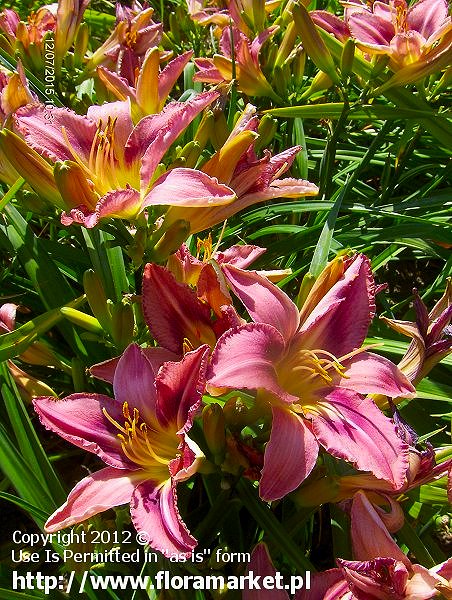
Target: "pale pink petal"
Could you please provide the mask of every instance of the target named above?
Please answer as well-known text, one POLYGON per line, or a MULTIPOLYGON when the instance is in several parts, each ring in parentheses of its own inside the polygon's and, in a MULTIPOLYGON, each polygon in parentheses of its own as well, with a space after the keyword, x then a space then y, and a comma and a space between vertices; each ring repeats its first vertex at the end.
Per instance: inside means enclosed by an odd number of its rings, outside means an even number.
POLYGON ((399 370, 397 366, 387 359, 372 353, 362 352, 343 362, 345 367, 344 376, 337 381, 336 385, 352 390, 362 394, 382 394, 392 398, 399 397, 412 398, 415 394, 415 389, 403 373, 399 370))
POLYGON ((348 390, 336 388, 314 404, 316 409, 312 413, 312 429, 317 438, 330 454, 336 457, 350 462, 359 470, 372 472, 377 478, 388 481, 394 489, 398 489, 404 484, 408 467, 408 446, 397 436, 395 427, 391 420, 384 415, 371 400, 348 390))
POLYGON ((99 215, 97 211, 93 211, 85 205, 79 205, 78 207, 72 209, 68 212, 63 212, 60 218, 62 225, 69 226, 73 224, 78 224, 82 225, 87 228, 93 228, 98 224, 99 220, 99 215))
POLYGON ((143 471, 125 471, 107 467, 88 476, 78 483, 70 493, 66 502, 50 516, 45 525, 45 531, 51 533, 78 523, 82 522, 91 517, 110 508, 122 505, 129 502, 135 488, 143 475, 143 471))
POLYGON ((305 348, 314 349, 320 348, 333 353, 336 357, 340 357, 361 346, 367 334, 368 328, 375 313, 375 288, 369 260, 363 255, 357 255, 348 267, 342 277, 323 297, 301 326, 298 343, 305 348))
POLYGON ((270 439, 265 449, 264 462, 259 488, 261 498, 266 501, 278 500, 294 490, 305 480, 315 465, 319 449, 319 445, 314 436, 301 417, 288 408, 273 406, 272 410, 273 418, 270 439))
POLYGON ((216 68, 212 59, 204 58, 198 58, 194 60, 195 64, 199 71, 195 73, 193 77, 193 81, 197 81, 201 82, 217 84, 217 83, 221 83, 224 79, 219 70, 216 68))
POLYGON ((133 524, 137 531, 148 537, 150 546, 159 551, 168 558, 175 555, 183 555, 188 557, 198 542, 190 534, 178 511, 176 491, 169 480, 162 486, 157 489, 151 481, 142 482, 134 491, 131 502, 131 515, 133 524))
POLYGON ((257 246, 245 244, 247 245, 235 245, 225 250, 215 253, 214 258, 220 264, 228 264, 240 269, 244 269, 246 268, 266 252, 266 249, 257 246))
POLYGON ((180 433, 188 431, 192 426, 193 418, 201 405, 202 395, 205 389, 207 360, 209 352, 208 346, 204 345, 196 350, 186 353, 180 362, 167 362, 160 368, 156 381, 157 395, 156 415, 163 428, 167 428, 171 425, 176 426, 180 433))
POLYGON ((107 103, 100 105, 93 105, 88 108, 87 117, 98 123, 102 122, 102 130, 104 130, 109 120, 115 121, 114 130, 114 145, 118 150, 118 154, 122 154, 126 143, 133 129, 133 124, 131 116, 131 110, 130 99, 107 103))
POLYGON ((418 0, 408 9, 407 18, 407 23, 410 29, 417 31, 426 39, 435 33, 444 23, 448 17, 448 5, 446 0, 418 0))
POLYGON ((412 564, 392 538, 376 511, 364 492, 360 491, 354 494, 351 511, 351 531, 353 552, 354 556, 357 560, 364 561, 371 560, 377 557, 389 557, 401 562, 410 568, 412 564))
POLYGON ((133 188, 114 190, 109 192, 98 201, 95 211, 98 219, 111 217, 112 218, 119 218, 129 220, 134 220, 142 209, 142 204, 140 194, 133 188))
POLYGON ((279 28, 277 25, 272 27, 268 28, 263 31, 251 42, 250 49, 250 54, 255 64, 259 66, 259 60, 258 56, 263 45, 279 28))
POLYGON ((244 305, 250 315, 255 322, 269 324, 278 330, 286 341, 290 340, 297 330, 299 323, 299 310, 283 290, 273 284, 266 278, 253 271, 245 271, 224 263, 222 270, 230 287, 244 305))
POLYGON ((212 359, 208 375, 208 389, 222 388, 258 390, 263 389, 273 393, 285 402, 292 403, 299 399, 295 396, 288 393, 279 385, 274 365, 283 358, 285 347, 284 340, 279 332, 273 326, 262 323, 251 323, 225 332, 218 341, 212 359))
POLYGON ((208 207, 231 203, 236 197, 234 191, 229 187, 223 184, 219 183, 217 179, 195 169, 181 168, 174 168, 158 178, 153 185, 150 191, 145 197, 142 203, 142 207, 157 205, 171 205, 187 207, 208 207))
POLYGON ((20 108, 15 115, 15 125, 17 129, 24 137, 27 143, 40 154, 53 161, 62 160, 72 160, 78 156, 87 164, 93 140, 97 130, 96 123, 87 117, 78 115, 69 109, 53 107, 48 107, 42 104, 34 104, 20 108), (66 141, 63 130, 67 137, 66 141), (68 146, 67 139, 70 145, 68 146))
POLYGON ((256 203, 276 198, 296 198, 308 196, 314 196, 318 194, 319 188, 314 184, 308 181, 291 178, 276 179, 265 189, 249 192, 240 197, 237 202, 240 206, 237 211, 256 203))
MULTIPOLYGON (((175 361, 179 360, 180 356, 163 348, 157 347, 149 347, 147 348, 141 348, 141 351, 146 357, 150 363, 155 374, 157 374, 158 370, 163 363, 169 361, 175 361)), ((93 365, 89 370, 92 376, 112 384, 113 383, 115 371, 121 356, 119 356, 93 365)))
POLYGON ((394 26, 383 18, 367 12, 354 12, 348 19, 348 26, 352 35, 357 41, 365 44, 370 47, 374 47, 377 49, 388 47, 391 40, 395 34, 394 26))
MULTIPOLYGON (((437 577, 434 576, 431 571, 428 570, 424 567, 418 564, 413 564, 412 569, 414 573, 407 583, 405 590, 405 596, 404 600, 428 600, 431 598, 438 596, 438 590, 437 586, 439 582, 437 577)), ((441 591, 440 586, 439 591, 441 591)))
POLYGON ((116 400, 103 395, 97 394, 77 393, 60 400, 50 397, 38 397, 33 400, 33 404, 41 422, 46 428, 56 433, 69 442, 89 452, 96 454, 108 465, 119 468, 130 468, 132 465, 124 455, 121 448, 121 442, 117 435, 120 431, 104 416, 103 409, 107 411, 111 418, 123 425, 125 421, 122 410, 122 404, 116 400))
POLYGON ((144 270, 142 292, 143 313, 147 324, 153 336, 161 346, 178 355, 182 354, 184 339, 188 339, 194 348, 206 342, 213 346, 217 340, 211 326, 210 308, 198 299, 195 292, 187 285, 178 283, 168 270, 155 264, 147 264, 144 270))
MULTIPOLYGON (((271 577, 274 581, 276 574, 276 570, 272 563, 267 546, 261 542, 256 545, 251 554, 251 559, 247 566, 246 575, 251 574, 251 580, 254 576, 259 575, 262 581, 264 577, 271 577)), ((242 591, 242 600, 290 600, 287 592, 283 590, 262 589, 258 590, 247 587, 242 591)))
POLYGON ((350 32, 345 22, 335 15, 327 11, 321 10, 316 10, 309 13, 314 23, 329 33, 332 34, 338 39, 343 42, 350 38, 350 32))
POLYGON ((122 404, 127 402, 130 411, 135 408, 139 410, 140 415, 144 422, 152 422, 155 413, 156 403, 156 389, 155 378, 156 374, 151 364, 142 349, 136 344, 130 344, 120 358, 115 370, 113 384, 114 393, 116 400, 122 404))

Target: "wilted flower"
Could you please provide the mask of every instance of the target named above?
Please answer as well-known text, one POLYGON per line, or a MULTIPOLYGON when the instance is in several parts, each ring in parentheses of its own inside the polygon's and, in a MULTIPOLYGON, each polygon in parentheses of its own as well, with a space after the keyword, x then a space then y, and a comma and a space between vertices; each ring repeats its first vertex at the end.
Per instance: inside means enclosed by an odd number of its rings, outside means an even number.
POLYGON ((85 520, 105 510, 130 502, 131 518, 137 531, 147 533, 149 545, 166 556, 190 554, 196 543, 182 520, 177 507, 176 485, 196 472, 203 455, 199 448, 188 436, 194 416, 200 407, 204 385, 207 348, 203 346, 188 354, 179 363, 154 361, 137 345, 130 345, 119 360, 114 373, 113 384, 115 399, 99 394, 74 394, 61 400, 45 397, 35 398, 34 406, 44 426, 73 444, 99 456, 108 466, 84 478, 70 493, 65 504, 50 516, 45 526, 46 531, 53 532, 85 520))

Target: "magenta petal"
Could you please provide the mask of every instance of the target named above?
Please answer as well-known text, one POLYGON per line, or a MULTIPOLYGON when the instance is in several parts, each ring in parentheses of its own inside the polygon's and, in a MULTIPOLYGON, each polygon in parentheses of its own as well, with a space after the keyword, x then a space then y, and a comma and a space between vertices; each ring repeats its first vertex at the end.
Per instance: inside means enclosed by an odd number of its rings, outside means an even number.
POLYGON ((168 558, 175 555, 183 555, 188 556, 196 546, 197 542, 190 534, 179 513, 177 506, 176 491, 169 480, 162 486, 157 489, 151 481, 142 482, 134 491, 131 502, 131 515, 133 524, 137 531, 148 538, 150 546, 159 551, 168 558))
POLYGON ((294 490, 305 480, 315 465, 318 454, 319 446, 313 434, 305 424, 302 418, 289 409, 277 406, 272 407, 273 418, 270 439, 265 450, 264 463, 260 485, 260 495, 262 499, 267 501, 278 500, 294 490))
POLYGON ((289 341, 296 331, 299 324, 299 312, 297 307, 283 291, 264 277, 255 272, 238 269, 230 265, 223 265, 222 270, 229 285, 245 306, 252 319, 256 322, 269 324, 279 331, 285 340, 289 341))
POLYGON ((351 511, 351 530, 353 553, 356 559, 362 561, 371 560, 378 557, 390 557, 405 564, 408 568, 412 565, 409 560, 392 538, 380 517, 363 491, 359 491, 354 496, 351 511))
POLYGON ((407 22, 410 29, 417 31, 427 40, 433 34, 440 29, 448 17, 448 6, 446 0, 418 0, 408 9, 407 18, 407 22))
MULTIPOLYGON (((248 565, 246 575, 251 574, 251 579, 258 574, 262 579, 267 576, 274 579, 276 574, 276 570, 272 563, 267 547, 263 542, 256 545, 251 554, 251 559, 248 565)), ((260 590, 245 588, 242 593, 242 600, 290 600, 287 592, 283 590, 270 590, 260 589, 260 590)))
POLYGON ((344 21, 335 15, 323 10, 310 11, 310 15, 314 23, 329 33, 333 34, 338 39, 343 42, 347 40, 350 36, 350 33, 348 28, 344 21))
POLYGON ((200 94, 187 102, 171 102, 159 113, 145 117, 139 122, 131 134, 125 148, 125 159, 128 164, 132 163, 144 156, 146 151, 146 162, 150 164, 144 166, 146 177, 146 185, 164 154, 176 139, 196 116, 220 95, 216 92, 208 92, 200 94))
POLYGON ((154 264, 147 264, 144 270, 142 292, 143 313, 147 324, 152 334, 161 346, 176 354, 182 354, 184 339, 187 338, 194 347, 208 341, 216 342, 211 326, 210 309, 198 299, 195 292, 187 285, 178 283, 168 270, 154 264))
POLYGON ((349 590, 348 584, 343 579, 343 575, 340 569, 336 568, 319 573, 311 573, 311 590, 303 589, 299 590, 294 596, 294 600, 356 600, 351 596, 345 596, 344 593, 349 590), (333 595, 336 590, 338 595, 333 595))
POLYGON ((150 191, 145 197, 142 204, 143 208, 148 206, 157 205, 170 205, 192 207, 209 207, 223 204, 227 204, 233 201, 236 197, 234 191, 226 185, 219 183, 217 179, 195 169, 181 168, 175 168, 165 173, 156 180, 150 191))
POLYGON ((69 226, 75 223, 83 225, 87 228, 91 228, 95 227, 98 223, 99 219, 99 215, 97 211, 93 211, 85 205, 81 205, 76 208, 71 209, 69 212, 63 212, 60 219, 62 224, 66 226, 69 226))
POLYGON ((11 332, 15 327, 15 321, 17 305, 12 303, 6 303, 0 306, 0 334, 11 332))
POLYGON ((371 353, 361 352, 351 359, 343 362, 346 367, 344 375, 337 384, 339 387, 343 387, 357 392, 363 394, 382 394, 392 398, 399 397, 413 397, 415 394, 415 389, 411 383, 401 371, 392 362, 387 359, 371 353))
POLYGON ((394 26, 387 21, 373 14, 366 12, 354 12, 348 19, 348 26, 354 38, 358 41, 370 46, 383 47, 389 47, 389 43, 395 34, 394 26))
POLYGON ((317 410, 312 415, 312 425, 313 431, 319 441, 329 453, 336 457, 350 462, 359 470, 372 472, 377 478, 388 481, 396 490, 404 484, 408 465, 408 446, 397 436, 395 427, 391 420, 384 415, 370 399, 362 397, 352 391, 336 388, 315 404, 317 410))
POLYGON ((156 374, 151 364, 140 347, 135 344, 131 344, 127 348, 119 360, 115 370, 113 384, 115 399, 122 404, 127 402, 130 409, 136 408, 145 422, 152 422, 154 418, 156 397, 156 393, 155 378, 156 374))
POLYGON ((186 353, 183 359, 179 362, 169 362, 164 364, 159 371, 156 382, 158 398, 156 408, 157 417, 161 425, 165 428, 174 423, 181 433, 187 431, 192 425, 193 418, 201 404, 202 396, 205 389, 205 375, 209 350, 208 346, 204 345, 196 350, 186 353))
POLYGON ((72 111, 62 108, 48 107, 39 103, 39 105, 28 105, 19 109, 16 113, 15 118, 16 127, 24 137, 27 143, 40 154, 53 161, 62 160, 72 160, 77 156, 87 163, 93 140, 97 130, 96 123, 87 117, 81 116, 72 111), (66 134, 71 147, 70 148, 63 134, 63 128, 66 134))
POLYGON ((285 348, 284 340, 279 332, 271 325, 260 323, 253 323, 232 329, 224 333, 218 341, 212 357, 208 378, 208 388, 217 388, 248 389, 255 390, 262 388, 273 393, 285 402, 292 403, 298 400, 298 397, 289 394, 279 385, 275 368, 275 364, 282 359, 285 348))
POLYGON ((143 471, 125 471, 107 467, 88 476, 78 483, 70 493, 66 502, 50 516, 45 525, 45 531, 51 533, 81 522, 101 512, 113 507, 128 503, 143 471))
POLYGON ((168 63, 168 64, 161 72, 159 76, 158 88, 160 101, 164 101, 168 96, 171 90, 178 78, 180 76, 193 54, 192 49, 178 56, 168 63))
POLYGON ((48 429, 56 433, 71 443, 89 452, 96 454, 108 465, 119 468, 130 468, 131 464, 125 457, 121 449, 121 444, 117 435, 118 431, 105 416, 102 411, 103 407, 112 418, 123 425, 124 421, 121 403, 104 395, 79 393, 71 395, 61 400, 56 400, 52 397, 38 397, 33 400, 33 404, 42 424, 48 429))
POLYGON ((363 255, 356 255, 342 277, 324 296, 300 327, 300 344, 309 349, 315 349, 320 348, 333 353, 336 357, 340 357, 361 346, 367 334, 368 328, 375 313, 375 288, 369 260, 363 255))
MULTIPOLYGON (((347 561, 340 559, 336 560, 342 570, 351 590, 353 590, 353 594, 350 598, 370 600, 401 600, 408 597, 405 594, 406 585, 409 577, 408 571, 405 565, 389 557, 377 557, 371 560, 362 562, 354 561, 347 561)), ((423 596, 421 600, 427 600, 423 596)))
POLYGON ((247 245, 235 245, 223 251, 217 252, 214 256, 215 260, 220 264, 226 264, 231 265, 237 268, 244 269, 246 268, 266 252, 266 249, 257 246, 245 244, 247 245))
MULTIPOLYGON (((154 373, 157 373, 160 367, 164 362, 171 361, 176 361, 180 358, 178 355, 160 347, 149 347, 147 348, 141 348, 141 351, 150 363, 154 373)), ((89 370, 92 376, 112 384, 113 383, 115 371, 121 356, 119 356, 93 365, 89 370)))

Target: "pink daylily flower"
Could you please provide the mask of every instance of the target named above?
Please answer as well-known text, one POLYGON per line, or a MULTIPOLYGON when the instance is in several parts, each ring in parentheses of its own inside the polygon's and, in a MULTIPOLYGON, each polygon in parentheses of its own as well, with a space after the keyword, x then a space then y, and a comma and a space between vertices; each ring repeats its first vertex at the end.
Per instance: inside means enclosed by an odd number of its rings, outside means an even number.
POLYGON ((168 148, 195 117, 219 95, 211 92, 201 94, 188 102, 172 102, 160 113, 143 118, 134 128, 132 121, 129 100, 90 107, 86 116, 81 116, 67 109, 49 108, 39 104, 23 107, 15 114, 15 125, 29 146, 46 159, 56 164, 54 175, 62 196, 71 209, 63 213, 61 220, 64 225, 79 223, 89 228, 95 226, 101 218, 112 217, 133 220, 148 206, 179 205, 187 207, 208 207, 218 204, 230 203, 236 196, 228 186, 218 183, 217 179, 195 169, 175 168, 156 177, 155 172, 168 148))
POLYGON ((267 401, 272 409, 273 421, 270 439, 266 447, 260 487, 261 498, 275 501, 297 488, 313 469, 321 445, 333 456, 352 462, 357 469, 372 472, 377 478, 387 480, 395 490, 404 484, 408 463, 408 446, 397 435, 394 425, 365 394, 382 393, 390 397, 401 396, 412 397, 415 389, 393 363, 361 348, 375 310, 375 288, 368 259, 361 254, 350 260, 336 259, 322 273, 300 311, 284 292, 255 273, 226 266, 229 285, 245 306, 254 322, 229 330, 219 340, 213 355, 208 378, 210 392, 224 388, 258 390, 258 395, 267 401))
POLYGON ((345 20, 353 36, 362 50, 371 54, 387 54, 390 58, 391 69, 396 70, 414 63, 430 60, 438 52, 435 48, 440 40, 448 38, 447 47, 441 47, 441 52, 447 52, 451 44, 452 21, 448 14, 448 6, 446 0, 419 0, 409 7, 405 0, 390 0, 386 3, 376 0, 370 9, 365 3, 354 1, 346 3, 345 20))
POLYGON ((297 596, 297 600, 311 600, 315 597, 319 600, 366 600, 371 597, 381 600, 428 600, 443 593, 446 597, 450 597, 452 577, 452 558, 428 570, 421 565, 412 563, 390 536, 382 521, 364 494, 357 493, 353 501, 351 518, 352 522, 351 531, 354 561, 338 560, 339 569, 333 569, 324 573, 314 574, 311 591, 303 591, 297 596), (325 590, 325 581, 329 580, 330 586, 325 590))
POLYGON ((109 37, 93 54, 85 67, 88 72, 100 65, 115 69, 116 73, 127 81, 129 85, 134 85, 136 75, 142 64, 145 55, 149 48, 159 46, 163 30, 161 23, 154 23, 152 19, 154 9, 150 7, 144 8, 135 0, 131 8, 116 3, 116 27, 109 37))
POLYGON ((180 218, 190 222, 190 233, 197 233, 220 223, 234 214, 256 203, 277 198, 295 198, 318 195, 318 186, 308 181, 289 177, 280 178, 290 167, 301 148, 298 146, 292 147, 274 156, 266 149, 262 158, 258 158, 254 149, 259 121, 256 115, 256 108, 248 104, 225 143, 200 169, 206 173, 233 189, 237 198, 227 205, 217 205, 203 209, 170 207, 165 217, 165 226, 169 226, 180 218))
POLYGON ((197 544, 182 520, 177 507, 176 485, 180 482, 186 480, 196 472, 203 455, 199 448, 188 436, 194 417, 200 406, 204 387, 206 362, 208 349, 204 346, 185 355, 182 361, 161 363, 150 359, 140 347, 134 344, 128 347, 116 365, 113 382, 114 398, 98 394, 77 393, 58 401, 53 398, 43 397, 34 399, 34 406, 44 426, 75 445, 99 456, 107 466, 99 471, 92 473, 75 486, 65 503, 46 522, 45 531, 53 532, 83 521, 107 509, 130 502, 132 522, 137 531, 147 532, 149 545, 166 556, 189 554, 197 544))

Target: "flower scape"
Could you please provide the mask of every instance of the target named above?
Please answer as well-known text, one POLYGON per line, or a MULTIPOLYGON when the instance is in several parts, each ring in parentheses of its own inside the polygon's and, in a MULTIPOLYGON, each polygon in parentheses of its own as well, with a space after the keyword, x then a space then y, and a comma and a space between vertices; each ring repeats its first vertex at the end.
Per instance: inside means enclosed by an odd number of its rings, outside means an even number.
POLYGON ((452 599, 452 473, 451 406, 452 324, 450 164, 452 137, 448 91, 451 77, 452 22, 446 0, 311 1, 283 0, 203 0, 113 3, 100 0, 60 0, 56 5, 23 0, 0 11, 0 230, 2 297, 0 305, 0 475, 2 583, 0 597, 149 598, 160 600, 410 600, 452 599))

